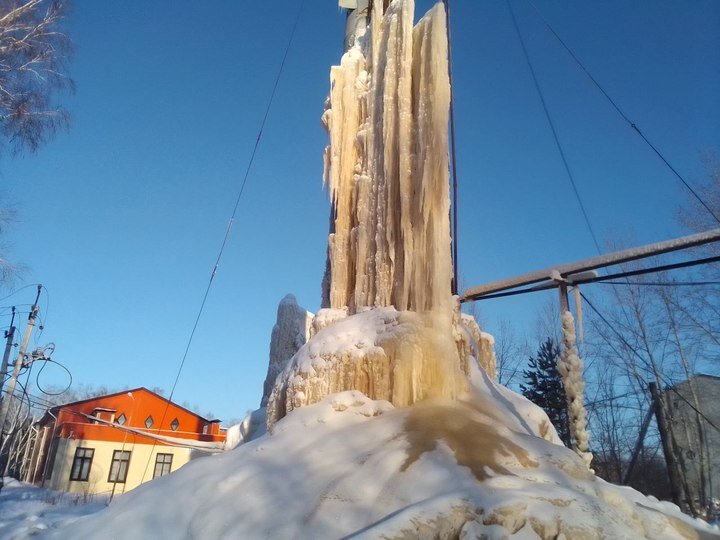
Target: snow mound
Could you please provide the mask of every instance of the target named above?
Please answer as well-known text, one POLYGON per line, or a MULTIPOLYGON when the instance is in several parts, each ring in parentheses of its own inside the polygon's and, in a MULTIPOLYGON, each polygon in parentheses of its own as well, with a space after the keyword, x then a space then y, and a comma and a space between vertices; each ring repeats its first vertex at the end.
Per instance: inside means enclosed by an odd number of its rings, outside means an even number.
POLYGON ((162 531, 163 538, 314 538, 511 538, 515 539, 558 538, 668 539, 719 538, 717 530, 684 515, 674 505, 650 499, 631 489, 614 486, 595 477, 576 453, 534 434, 545 413, 498 386, 478 369, 473 369, 471 391, 457 400, 430 399, 405 408, 394 408, 388 401, 372 400, 357 391, 341 392, 294 411, 277 423, 273 431, 227 453, 192 462, 176 472, 133 490, 99 513, 73 522, 71 527, 46 531, 44 538, 131 539, 147 537, 149 531, 162 531))
POLYGON ((82 516, 95 513, 106 506, 108 497, 104 495, 90 495, 66 493, 37 487, 9 477, 4 477, 4 486, 0 492, 0 538, 8 540, 35 537, 40 533, 56 526, 60 523, 69 524, 82 516))

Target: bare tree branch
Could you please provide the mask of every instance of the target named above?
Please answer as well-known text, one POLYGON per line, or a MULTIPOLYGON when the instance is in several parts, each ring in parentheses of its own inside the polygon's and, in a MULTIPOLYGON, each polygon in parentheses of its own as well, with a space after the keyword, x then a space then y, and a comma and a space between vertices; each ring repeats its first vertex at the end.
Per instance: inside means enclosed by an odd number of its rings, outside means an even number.
POLYGON ((57 92, 74 90, 74 84, 67 74, 67 64, 71 49, 71 41, 61 29, 65 11, 65 3, 61 0, 0 0, 0 132, 2 143, 15 153, 25 150, 34 151, 58 131, 68 125, 68 113, 54 103, 57 92))

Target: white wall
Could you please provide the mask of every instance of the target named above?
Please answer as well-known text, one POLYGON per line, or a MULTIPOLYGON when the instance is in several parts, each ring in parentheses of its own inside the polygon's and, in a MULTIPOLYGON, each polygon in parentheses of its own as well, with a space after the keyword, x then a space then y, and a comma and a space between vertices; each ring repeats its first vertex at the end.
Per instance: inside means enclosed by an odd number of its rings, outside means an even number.
POLYGON ((191 449, 159 445, 126 443, 112 442, 66 439, 60 439, 51 476, 45 480, 45 487, 76 493, 111 493, 115 485, 115 494, 120 494, 136 487, 144 481, 152 480, 155 467, 156 455, 160 453, 173 455, 171 471, 175 471, 191 459, 191 449), (70 481, 70 475, 75 453, 77 447, 94 448, 94 453, 88 481, 70 481), (116 484, 108 481, 114 450, 123 450, 131 452, 126 482, 116 484))

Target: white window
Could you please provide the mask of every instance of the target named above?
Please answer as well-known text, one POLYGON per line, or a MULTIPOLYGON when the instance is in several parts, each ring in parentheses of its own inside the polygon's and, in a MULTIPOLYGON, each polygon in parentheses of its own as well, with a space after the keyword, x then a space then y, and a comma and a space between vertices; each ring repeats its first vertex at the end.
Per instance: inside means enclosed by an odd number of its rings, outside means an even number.
POLYGON ((114 450, 108 480, 110 482, 125 483, 127 475, 131 451, 114 450))
POLYGON ((154 470, 153 478, 156 478, 171 473, 172 460, 173 456, 172 454, 158 453, 156 457, 155 469, 154 470))
POLYGON ((71 470, 70 479, 72 481, 88 481, 91 466, 94 453, 94 449, 82 447, 78 447, 76 450, 71 470))

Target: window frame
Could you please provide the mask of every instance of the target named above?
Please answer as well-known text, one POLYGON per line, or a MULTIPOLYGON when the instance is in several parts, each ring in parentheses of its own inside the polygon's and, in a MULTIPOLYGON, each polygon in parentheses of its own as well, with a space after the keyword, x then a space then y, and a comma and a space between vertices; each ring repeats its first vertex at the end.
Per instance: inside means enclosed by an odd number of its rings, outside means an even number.
POLYGON ((71 467, 69 481, 87 482, 89 480, 95 449, 88 447, 81 447, 76 447, 71 467), (86 455, 79 456, 80 452, 84 454, 89 451, 90 453, 89 457, 86 455), (80 464, 76 472, 76 463, 80 464), (84 466, 87 461, 87 470, 84 466), (82 473, 84 469, 85 474, 82 473))
POLYGON ((174 454, 170 453, 156 453, 156 459, 153 474, 153 479, 161 477, 171 473, 172 471, 172 465, 174 454), (162 465, 164 470, 164 466, 167 465, 167 471, 159 475, 157 473, 158 469, 158 465, 162 465), (164 459, 165 458, 169 457, 169 462, 164 462, 160 463, 159 459, 162 455, 164 459))
POLYGON ((109 470, 108 479, 108 483, 126 483, 132 452, 128 450, 114 450, 109 470), (119 478, 123 463, 125 463, 124 474, 120 480, 119 478), (118 464, 117 469, 115 472, 115 479, 113 479, 114 465, 117 459, 118 464), (122 458, 122 454, 127 454, 127 459, 122 458), (119 453, 121 457, 116 457, 119 453))

